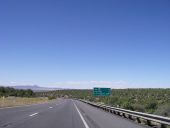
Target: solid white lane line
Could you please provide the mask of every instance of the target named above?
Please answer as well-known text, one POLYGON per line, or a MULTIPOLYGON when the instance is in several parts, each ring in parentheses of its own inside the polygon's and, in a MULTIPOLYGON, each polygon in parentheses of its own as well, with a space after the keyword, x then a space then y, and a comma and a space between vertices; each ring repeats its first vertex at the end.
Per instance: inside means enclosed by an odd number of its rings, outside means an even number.
POLYGON ((79 114, 80 117, 84 124, 85 128, 89 128, 89 127, 82 115, 77 107, 75 103, 74 104, 74 105, 76 109, 79 114))
POLYGON ((31 117, 37 115, 39 113, 34 113, 28 116, 30 116, 31 117))

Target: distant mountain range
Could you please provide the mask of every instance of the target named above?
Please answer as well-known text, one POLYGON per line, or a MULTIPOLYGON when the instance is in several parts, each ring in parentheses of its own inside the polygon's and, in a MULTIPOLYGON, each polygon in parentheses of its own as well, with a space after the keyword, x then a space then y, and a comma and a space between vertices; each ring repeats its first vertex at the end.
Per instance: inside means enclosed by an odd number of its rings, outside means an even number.
POLYGON ((51 88, 45 87, 41 87, 37 85, 18 85, 14 86, 9 86, 16 89, 24 89, 22 90, 30 89, 36 92, 42 91, 46 91, 59 90, 64 90, 61 88, 51 88))

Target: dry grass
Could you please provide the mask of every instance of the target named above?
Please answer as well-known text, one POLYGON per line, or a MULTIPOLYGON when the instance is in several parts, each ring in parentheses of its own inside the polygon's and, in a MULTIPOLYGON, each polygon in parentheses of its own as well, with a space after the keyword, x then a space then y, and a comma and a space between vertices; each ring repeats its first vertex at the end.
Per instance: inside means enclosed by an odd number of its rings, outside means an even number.
POLYGON ((49 101, 48 98, 40 98, 42 97, 38 98, 28 98, 14 97, 9 97, 5 98, 1 97, 0 100, 0 108, 5 107, 18 106, 27 105, 41 103, 48 102, 49 101))

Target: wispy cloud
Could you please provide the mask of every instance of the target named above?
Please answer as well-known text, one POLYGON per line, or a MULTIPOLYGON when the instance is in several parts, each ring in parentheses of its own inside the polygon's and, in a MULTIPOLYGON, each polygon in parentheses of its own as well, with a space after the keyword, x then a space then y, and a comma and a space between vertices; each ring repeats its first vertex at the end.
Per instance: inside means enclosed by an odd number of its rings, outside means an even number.
POLYGON ((16 84, 18 82, 12 81, 11 80, 10 84, 16 84))
POLYGON ((70 88, 87 89, 91 88, 90 89, 94 87, 102 87, 117 88, 128 88, 128 83, 124 81, 99 81, 93 80, 91 81, 73 81, 57 82, 53 85, 55 86, 65 88, 70 88))

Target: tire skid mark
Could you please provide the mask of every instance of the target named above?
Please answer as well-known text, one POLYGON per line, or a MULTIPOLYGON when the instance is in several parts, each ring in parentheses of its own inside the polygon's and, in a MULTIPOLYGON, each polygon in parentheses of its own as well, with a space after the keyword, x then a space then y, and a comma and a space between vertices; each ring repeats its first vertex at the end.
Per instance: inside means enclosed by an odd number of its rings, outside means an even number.
POLYGON ((4 128, 9 126, 13 124, 11 123, 6 123, 0 126, 4 128))

